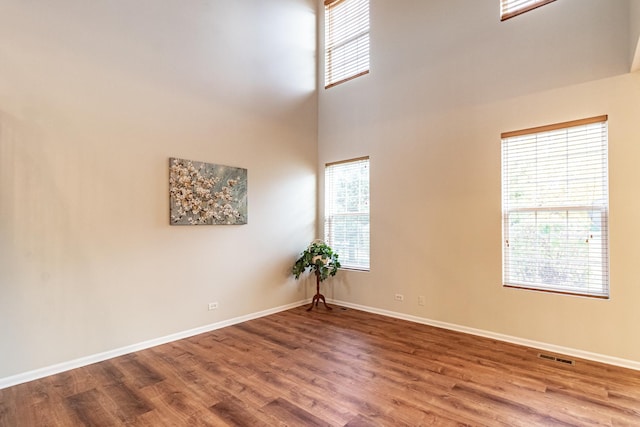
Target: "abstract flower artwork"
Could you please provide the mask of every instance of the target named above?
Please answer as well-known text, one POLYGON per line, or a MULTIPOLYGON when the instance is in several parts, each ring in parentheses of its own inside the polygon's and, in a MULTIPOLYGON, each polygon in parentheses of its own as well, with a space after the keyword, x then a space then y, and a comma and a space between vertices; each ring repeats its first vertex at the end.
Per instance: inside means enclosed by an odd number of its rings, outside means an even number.
POLYGON ((247 169, 174 158, 169 158, 170 224, 175 225, 247 224, 247 169))

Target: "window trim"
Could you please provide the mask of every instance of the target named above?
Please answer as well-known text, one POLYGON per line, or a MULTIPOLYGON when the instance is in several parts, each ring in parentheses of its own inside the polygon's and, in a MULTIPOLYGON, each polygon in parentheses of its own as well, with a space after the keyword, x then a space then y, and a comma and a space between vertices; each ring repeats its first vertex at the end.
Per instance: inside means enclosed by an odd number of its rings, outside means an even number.
POLYGON ((599 123, 608 121, 608 115, 601 115, 588 118, 569 121, 553 124, 512 131, 501 133, 501 139, 509 138, 513 137, 545 132, 578 126, 599 123))
POLYGON ((519 15, 530 11, 555 1, 556 0, 544 0, 535 2, 524 7, 522 9, 518 9, 512 12, 506 13, 502 13, 502 6, 509 1, 507 0, 500 0, 501 17, 500 21, 504 21, 519 15))
MULTIPOLYGON (((505 211, 504 202, 504 192, 501 197, 503 205, 502 210, 503 255, 502 264, 503 275, 502 284, 504 288, 516 289, 591 298, 608 300, 611 296, 609 254, 609 220, 608 183, 607 185, 607 203, 601 207, 601 219, 607 230, 605 248, 602 253, 603 276, 606 274, 606 293, 600 294, 596 293, 576 292, 560 288, 555 289, 551 286, 534 286, 527 284, 507 283, 504 276, 506 267, 509 263, 509 251, 505 250, 510 246, 508 223, 510 213, 522 212, 555 212, 564 211, 569 212, 598 210, 596 205, 575 206, 546 206, 542 208, 529 207, 513 208, 505 211)), ((608 123, 608 115, 601 115, 588 118, 569 121, 501 133, 501 144, 504 144, 504 139, 541 133, 598 123, 608 123)), ((501 160, 501 171, 504 180, 504 160, 501 160)), ((609 175, 607 166, 606 171, 607 182, 609 175)), ((604 156, 608 157, 608 146, 604 156)), ((504 182, 502 182, 502 193, 504 190, 504 182)))

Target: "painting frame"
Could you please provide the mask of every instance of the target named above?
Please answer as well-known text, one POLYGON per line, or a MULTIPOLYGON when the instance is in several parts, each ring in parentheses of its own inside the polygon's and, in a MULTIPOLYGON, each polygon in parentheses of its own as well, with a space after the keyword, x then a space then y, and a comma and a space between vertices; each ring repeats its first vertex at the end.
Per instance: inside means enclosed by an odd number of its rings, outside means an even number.
POLYGON ((170 225, 240 225, 247 224, 248 220, 247 191, 248 187, 248 169, 171 157, 169 157, 169 179, 170 225))

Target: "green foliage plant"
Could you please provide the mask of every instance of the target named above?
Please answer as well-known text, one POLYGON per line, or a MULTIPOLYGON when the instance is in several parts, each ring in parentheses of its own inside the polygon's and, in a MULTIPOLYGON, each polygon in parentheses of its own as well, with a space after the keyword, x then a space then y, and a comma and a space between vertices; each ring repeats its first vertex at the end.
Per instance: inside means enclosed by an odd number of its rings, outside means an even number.
POLYGON ((309 245, 301 254, 292 267, 292 273, 297 280, 303 272, 309 269, 314 272, 319 282, 326 280, 330 276, 335 276, 341 265, 338 259, 338 254, 333 251, 334 250, 322 241, 316 240, 309 245))

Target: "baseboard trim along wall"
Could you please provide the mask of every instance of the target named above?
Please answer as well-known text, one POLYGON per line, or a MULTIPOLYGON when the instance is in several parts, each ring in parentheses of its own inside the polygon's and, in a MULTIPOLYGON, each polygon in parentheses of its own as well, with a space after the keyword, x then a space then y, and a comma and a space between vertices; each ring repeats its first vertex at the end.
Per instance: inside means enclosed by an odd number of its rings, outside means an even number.
MULTIPOLYGON (((273 314, 310 303, 311 298, 286 305, 230 319, 128 346, 58 364, 0 379, 0 389, 9 387, 106 360, 149 348, 208 332, 273 314)), ((640 371, 640 362, 555 345, 511 336, 406 314, 360 305, 338 300, 326 299, 331 303, 336 305, 417 323, 474 335, 547 351, 553 353, 571 356, 579 358, 640 371)))
POLYGON ((150 340, 97 354, 80 358, 73 360, 0 379, 0 390, 9 387, 88 365, 124 355, 149 348, 197 335, 273 314, 303 305, 311 301, 309 299, 262 311, 226 320, 181 332, 150 340))
POLYGON ((438 321, 411 315, 360 305, 338 300, 330 300, 330 302, 336 305, 355 309, 371 313, 441 328, 469 334, 538 349, 558 354, 571 356, 583 359, 640 371, 640 362, 615 357, 541 342, 511 336, 449 323, 438 321))

